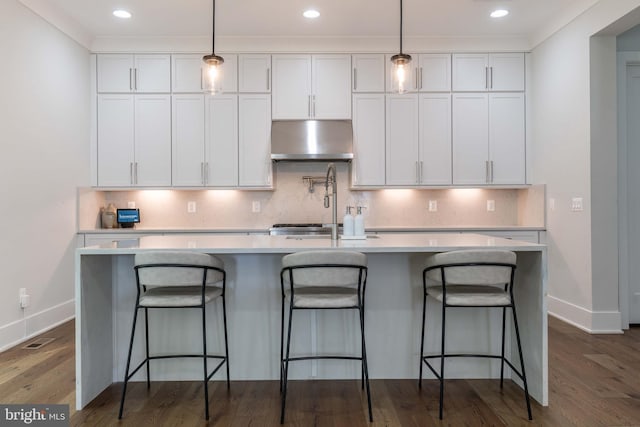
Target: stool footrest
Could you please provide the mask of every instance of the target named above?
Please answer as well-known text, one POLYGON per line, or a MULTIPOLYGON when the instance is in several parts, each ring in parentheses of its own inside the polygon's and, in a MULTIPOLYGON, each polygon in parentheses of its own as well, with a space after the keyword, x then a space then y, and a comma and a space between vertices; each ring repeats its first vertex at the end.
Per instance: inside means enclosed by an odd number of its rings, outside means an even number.
MULTIPOLYGON (((477 358, 485 358, 501 360, 504 359, 499 355, 475 354, 469 354, 466 353, 462 354, 454 354, 434 355, 430 355, 422 356, 422 361, 426 364, 436 377, 437 379, 442 380, 441 374, 438 374, 432 366, 427 359, 438 359, 442 357, 448 358, 449 357, 455 357, 460 358, 464 357, 477 358)), ((505 356, 504 361, 518 376, 522 380, 524 380, 524 376, 505 356)))
MULTIPOLYGON (((126 380, 128 381, 130 379, 145 365, 147 361, 163 359, 184 358, 198 358, 202 359, 204 355, 192 354, 186 354, 182 355, 169 355, 151 356, 147 359, 146 357, 131 373, 127 374, 126 380)), ((221 361, 214 370, 207 378, 208 381, 219 369, 226 361, 226 357, 219 355, 206 355, 207 358, 221 359, 221 361)))

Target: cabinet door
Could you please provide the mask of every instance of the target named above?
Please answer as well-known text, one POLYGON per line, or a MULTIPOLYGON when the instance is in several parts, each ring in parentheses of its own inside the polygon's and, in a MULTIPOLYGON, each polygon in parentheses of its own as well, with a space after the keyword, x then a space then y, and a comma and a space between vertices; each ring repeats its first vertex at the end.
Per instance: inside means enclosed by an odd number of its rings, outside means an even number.
POLYGON ((420 92, 451 92, 451 54, 419 54, 418 84, 420 92))
POLYGON ((486 91, 489 87, 488 54, 453 54, 452 59, 452 91, 467 91, 471 92, 476 91, 486 91))
POLYGON ((418 185, 419 177, 418 147, 419 135, 418 95, 414 94, 406 94, 402 95, 387 95, 386 100, 386 185, 418 185))
POLYGON ((452 147, 451 132, 451 98, 449 94, 431 94, 429 95, 420 95, 419 113, 420 117, 420 153, 419 157, 420 167, 420 184, 425 185, 451 185, 452 181, 451 162, 451 151, 452 147))
POLYGON ((483 185, 488 183, 488 143, 488 93, 474 94, 453 94, 453 114, 452 118, 453 128, 453 185, 483 185))
POLYGON ((525 91, 525 66, 523 53, 498 53, 489 55, 490 78, 489 85, 492 91, 525 91))
POLYGON ((238 182, 238 102, 237 95, 207 95, 206 100, 206 186, 237 186, 238 182))
POLYGON ((203 74, 203 66, 202 55, 192 55, 180 54, 172 56, 172 91, 175 93, 200 93, 204 91, 203 74))
POLYGON ((312 60, 312 117, 316 119, 351 119, 351 59, 350 55, 313 55, 312 60))
POLYGON ((352 162, 352 186, 383 186, 385 181, 385 94, 359 94, 353 96, 353 110, 354 158, 352 162))
POLYGON ((205 110, 204 95, 192 94, 194 95, 173 95, 172 102, 172 186, 202 186, 204 182, 205 125, 205 110))
POLYGON ((268 187, 272 186, 271 153, 270 137, 271 131, 271 95, 239 95, 239 186, 259 187, 263 186, 268 187))
POLYGON ((98 131, 97 144, 98 186, 103 187, 127 187, 133 185, 134 141, 134 95, 98 95, 97 102, 98 131))
POLYGON ((134 56, 130 54, 114 55, 116 54, 101 54, 97 56, 97 89, 99 93, 128 93, 133 91, 134 56))
POLYGON ((510 184, 525 184, 525 102, 523 93, 501 93, 489 95, 489 145, 490 173, 491 183, 499 185, 510 184))
POLYGON ((134 182, 136 186, 171 186, 171 95, 136 95, 134 99, 135 107, 135 145, 134 182))
POLYGON ((239 55, 238 59, 239 77, 239 92, 244 93, 269 93, 271 90, 271 55, 252 54, 250 55, 239 55))
POLYGON ((222 93, 237 93, 238 89, 238 59, 236 54, 225 54, 221 55, 224 59, 224 63, 222 67, 222 93))
POLYGON ((137 93, 168 93, 171 91, 170 66, 170 55, 135 55, 134 87, 137 93))
POLYGON ((311 57, 308 55, 272 55, 273 73, 272 83, 273 85, 273 119, 306 119, 311 117, 311 57))
POLYGON ((353 92, 378 92, 382 93, 385 89, 385 56, 382 54, 360 54, 358 55, 352 55, 352 68, 353 66, 352 88, 353 92))

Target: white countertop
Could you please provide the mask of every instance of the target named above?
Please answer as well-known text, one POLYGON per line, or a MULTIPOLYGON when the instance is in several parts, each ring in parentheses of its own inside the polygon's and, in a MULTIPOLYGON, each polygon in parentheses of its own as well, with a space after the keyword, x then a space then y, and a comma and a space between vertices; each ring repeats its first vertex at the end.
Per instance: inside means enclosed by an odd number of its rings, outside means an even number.
MULTIPOLYGON (((206 228, 174 227, 135 227, 137 228, 97 229, 82 229, 77 232, 80 234, 155 234, 165 233, 169 234, 192 233, 268 233, 270 227, 218 227, 206 228)), ((546 227, 538 226, 436 226, 432 227, 424 226, 378 226, 365 228, 367 232, 406 232, 416 233, 440 232, 493 231, 544 231, 546 227)))
POLYGON ((80 255, 90 255, 133 254, 148 250, 187 250, 207 253, 230 254, 287 253, 307 250, 336 249, 353 249, 366 253, 378 253, 439 252, 460 249, 487 248, 502 249, 517 251, 543 251, 546 246, 532 243, 477 234, 443 233, 388 233, 362 240, 341 240, 334 242, 327 236, 280 236, 258 235, 180 235, 148 236, 137 239, 131 239, 76 249, 80 255))

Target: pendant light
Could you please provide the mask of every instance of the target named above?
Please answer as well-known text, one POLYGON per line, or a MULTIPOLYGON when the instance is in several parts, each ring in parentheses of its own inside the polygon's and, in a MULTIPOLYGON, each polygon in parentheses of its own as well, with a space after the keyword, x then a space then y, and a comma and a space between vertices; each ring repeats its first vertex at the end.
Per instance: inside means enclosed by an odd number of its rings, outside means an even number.
POLYGON ((398 54, 394 55, 390 59, 393 65, 392 68, 392 90, 398 93, 402 93, 406 92, 407 88, 411 81, 411 70, 410 63, 412 59, 410 55, 402 53, 403 33, 403 2, 400 0, 400 51, 398 54))
POLYGON ((205 90, 209 92, 213 95, 221 92, 222 88, 221 86, 222 82, 222 65, 225 61, 222 57, 215 54, 215 0, 212 0, 213 7, 212 20, 212 54, 203 56, 203 61, 205 64, 205 90))

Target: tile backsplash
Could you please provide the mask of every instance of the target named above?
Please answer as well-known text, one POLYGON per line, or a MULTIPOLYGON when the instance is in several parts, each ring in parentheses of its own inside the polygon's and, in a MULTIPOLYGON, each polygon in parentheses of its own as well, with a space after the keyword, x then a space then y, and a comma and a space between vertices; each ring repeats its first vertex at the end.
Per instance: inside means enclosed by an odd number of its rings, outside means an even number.
MULTIPOLYGON (((100 228, 99 208, 112 202, 117 208, 126 208, 129 202, 134 202, 141 212, 141 222, 136 228, 192 228, 201 229, 222 227, 239 228, 267 228, 276 223, 331 222, 331 209, 323 208, 324 185, 318 184, 311 188, 303 180, 303 175, 324 178, 326 171, 326 163, 278 163, 274 165, 275 191, 211 190, 140 190, 104 191, 97 189, 79 189, 78 230, 89 230, 100 228), (196 213, 188 213, 187 208, 189 202, 195 202, 196 213), (259 205, 260 212, 253 212, 254 205, 259 205)), ((348 164, 337 162, 338 196, 338 214, 341 219, 347 205, 363 207, 366 227, 409 227, 544 226, 544 186, 532 186, 520 189, 410 189, 350 190, 348 164), (429 201, 437 201, 437 211, 429 211, 429 201), (487 211, 488 200, 493 200, 495 211, 487 211)))

